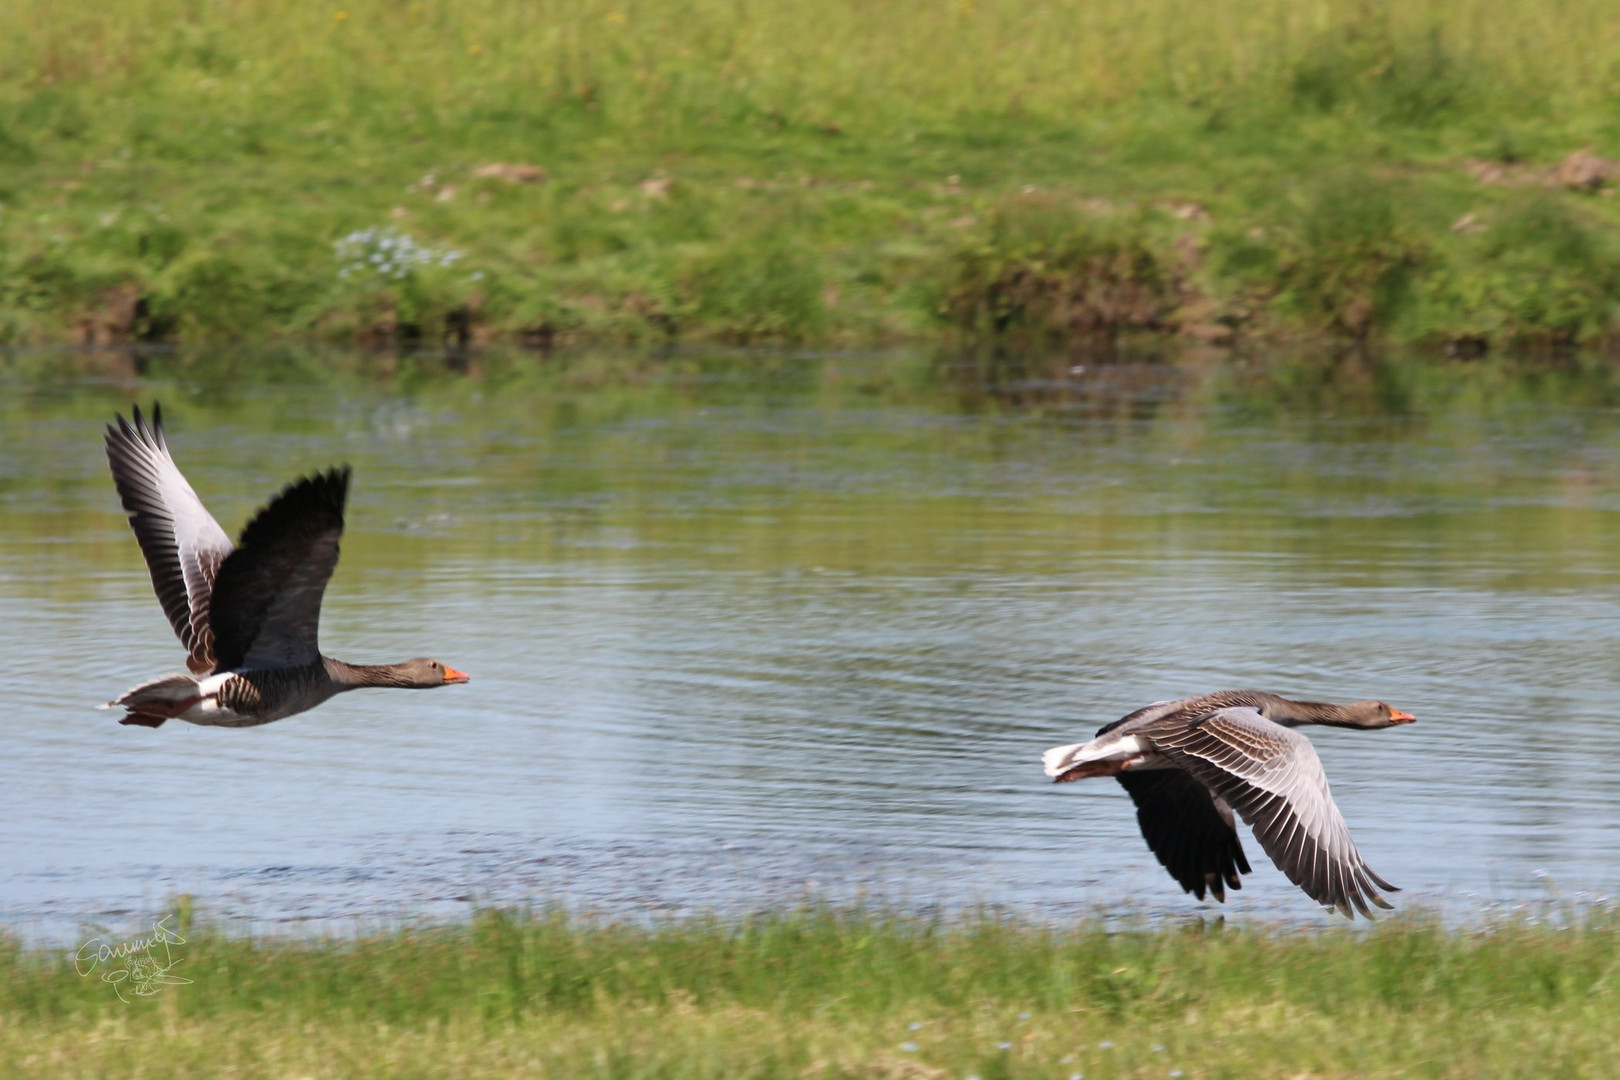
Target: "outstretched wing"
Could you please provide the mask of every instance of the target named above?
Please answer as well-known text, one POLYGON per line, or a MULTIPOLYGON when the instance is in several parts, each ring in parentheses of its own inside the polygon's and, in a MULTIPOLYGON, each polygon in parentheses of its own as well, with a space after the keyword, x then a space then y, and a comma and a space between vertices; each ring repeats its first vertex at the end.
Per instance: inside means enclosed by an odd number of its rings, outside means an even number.
POLYGON ((1235 809, 1252 828, 1259 843, 1287 877, 1318 902, 1352 918, 1351 906, 1368 917, 1367 902, 1389 908, 1377 889, 1399 891, 1372 872, 1363 861, 1332 798, 1319 758, 1307 737, 1266 719, 1254 708, 1236 707, 1213 711, 1183 729, 1151 734, 1153 745, 1235 809))
POLYGON ((346 466, 299 480, 282 491, 244 527, 238 546, 222 564, 214 588, 211 616, 215 654, 220 670, 304 665, 318 660, 318 623, 324 589, 337 564, 350 469, 346 466))
POLYGON ((188 655, 187 665, 193 673, 206 674, 215 667, 214 644, 210 626, 210 599, 220 567, 233 550, 229 538, 205 508, 174 462, 165 444, 160 407, 154 403, 150 428, 137 405, 133 410, 133 423, 118 415, 115 425, 107 425, 106 451, 118 494, 147 563, 157 598, 188 655))
POLYGON ((1122 773, 1116 777, 1133 799, 1143 837, 1164 868, 1186 891, 1203 900, 1207 889, 1217 900, 1225 902, 1225 888, 1241 889, 1240 874, 1251 871, 1234 825, 1231 808, 1213 796, 1206 786, 1180 768, 1166 768, 1122 773))

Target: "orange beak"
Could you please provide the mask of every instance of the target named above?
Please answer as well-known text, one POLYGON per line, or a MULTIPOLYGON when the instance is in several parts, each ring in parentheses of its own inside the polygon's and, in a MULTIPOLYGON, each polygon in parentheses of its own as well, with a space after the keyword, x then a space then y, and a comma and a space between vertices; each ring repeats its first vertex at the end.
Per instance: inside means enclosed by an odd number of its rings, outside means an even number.
POLYGON ((1392 709, 1390 721, 1391 725, 1415 722, 1417 718, 1411 714, 1400 710, 1392 709))
POLYGON ((446 665, 444 675, 444 682, 447 684, 459 684, 469 682, 470 676, 465 673, 452 668, 446 665))

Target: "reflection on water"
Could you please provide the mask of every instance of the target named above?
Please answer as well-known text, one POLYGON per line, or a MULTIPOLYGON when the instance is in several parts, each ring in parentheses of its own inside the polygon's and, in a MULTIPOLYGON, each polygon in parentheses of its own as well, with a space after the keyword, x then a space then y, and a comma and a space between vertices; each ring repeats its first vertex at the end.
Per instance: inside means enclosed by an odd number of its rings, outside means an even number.
MULTIPOLYGON (((0 384, 0 680, 7 750, 0 915, 25 932, 63 936, 81 919, 139 920, 187 890, 219 914, 283 921, 455 915, 471 902, 559 902, 610 914, 751 908, 813 896, 957 907, 985 901, 1060 920, 1088 910, 1196 911, 1153 862, 1117 784, 1047 785, 1038 755, 1152 699, 1247 685, 1320 700, 1376 696, 1420 715, 1414 727, 1313 736, 1365 857, 1413 902, 1462 916, 1537 897, 1603 895, 1620 878, 1620 390, 1600 368, 1394 367, 1353 360, 1242 365, 948 362, 924 358, 482 358, 466 372, 296 355, 160 360, 143 380, 50 377, 41 358, 13 358, 0 384), (355 465, 348 535, 322 620, 323 647, 354 662, 434 655, 473 673, 473 683, 426 694, 358 693, 262 729, 124 728, 89 707, 181 662, 107 478, 99 432, 113 410, 157 396, 165 402, 175 456, 228 532, 292 475, 342 460, 355 465)), ((1247 841, 1257 871, 1227 907, 1236 914, 1326 922, 1247 841)))

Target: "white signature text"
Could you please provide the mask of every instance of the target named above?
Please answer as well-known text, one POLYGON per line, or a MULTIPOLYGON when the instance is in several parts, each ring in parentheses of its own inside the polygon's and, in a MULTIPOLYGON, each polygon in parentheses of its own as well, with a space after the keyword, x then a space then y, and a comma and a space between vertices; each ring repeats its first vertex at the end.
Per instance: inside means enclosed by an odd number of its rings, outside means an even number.
POLYGON ((75 954, 75 967, 80 977, 88 977, 100 970, 102 981, 110 983, 121 1000, 130 1001, 124 995, 126 988, 139 996, 155 995, 168 985, 190 985, 194 981, 170 973, 185 958, 174 955, 174 946, 184 945, 187 940, 168 925, 175 916, 169 915, 153 922, 151 936, 131 939, 115 944, 98 937, 86 941, 75 954))

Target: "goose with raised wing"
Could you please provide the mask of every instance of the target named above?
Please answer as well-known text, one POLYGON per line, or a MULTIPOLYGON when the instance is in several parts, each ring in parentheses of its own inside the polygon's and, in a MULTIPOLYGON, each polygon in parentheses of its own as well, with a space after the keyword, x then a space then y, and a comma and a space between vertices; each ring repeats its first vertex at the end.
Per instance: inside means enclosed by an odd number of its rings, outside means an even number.
POLYGON ((1400 891, 1373 872, 1363 860, 1330 793, 1325 773, 1309 739, 1292 729, 1310 724, 1373 730, 1413 722, 1415 717, 1377 700, 1343 705, 1295 701, 1261 691, 1236 689, 1149 705, 1101 728, 1091 741, 1049 749, 1042 758, 1046 774, 1063 783, 1095 776, 1115 776, 1133 798, 1144 838, 1162 865, 1185 890, 1202 900, 1207 892, 1224 903, 1226 888, 1241 889, 1241 874, 1252 872, 1234 825, 1234 810, 1251 828, 1261 846, 1288 878, 1316 902, 1352 918, 1355 910, 1370 918, 1368 904, 1390 908, 1378 890, 1400 891))
POLYGON ((429 688, 469 681, 466 674, 427 657, 383 665, 353 665, 320 654, 317 634, 322 596, 338 560, 350 471, 346 466, 305 477, 287 486, 250 520, 234 547, 175 464, 166 445, 160 408, 154 403, 150 426, 137 405, 129 422, 121 414, 106 431, 106 450, 116 487, 150 571, 157 598, 187 654, 188 672, 166 675, 138 685, 101 708, 125 708, 121 723, 157 728, 171 718, 209 726, 244 727, 267 723, 311 709, 340 692, 364 687, 429 688))

